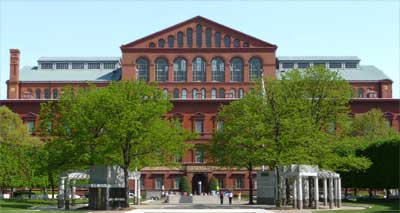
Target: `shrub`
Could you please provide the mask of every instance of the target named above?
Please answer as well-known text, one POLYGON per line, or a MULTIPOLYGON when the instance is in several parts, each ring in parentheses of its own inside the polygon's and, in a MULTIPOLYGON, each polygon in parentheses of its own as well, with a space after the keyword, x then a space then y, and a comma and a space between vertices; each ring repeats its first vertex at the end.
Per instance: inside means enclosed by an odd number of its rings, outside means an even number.
POLYGON ((185 176, 183 176, 180 182, 179 187, 180 192, 184 192, 189 193, 191 192, 191 186, 190 186, 188 178, 185 176))
POLYGON ((218 182, 216 178, 215 177, 211 177, 210 181, 209 182, 209 187, 210 191, 217 191, 218 189, 218 182))

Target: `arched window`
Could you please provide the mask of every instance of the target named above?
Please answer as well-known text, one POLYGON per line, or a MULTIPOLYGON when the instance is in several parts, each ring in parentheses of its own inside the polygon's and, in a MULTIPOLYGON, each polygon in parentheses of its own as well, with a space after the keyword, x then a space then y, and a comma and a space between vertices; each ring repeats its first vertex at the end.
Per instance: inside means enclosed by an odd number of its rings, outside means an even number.
POLYGON ((222 88, 220 88, 219 91, 219 98, 225 98, 225 90, 222 88))
POLYGON ((250 81, 255 81, 260 78, 261 78, 262 74, 262 64, 260 59, 258 58, 251 58, 249 62, 249 75, 250 81))
POLYGON ((229 35, 226 35, 224 38, 224 46, 226 47, 230 47, 231 43, 231 39, 229 35))
POLYGON ((177 33, 177 35, 178 47, 181 48, 183 47, 183 31, 182 33, 181 31, 177 33))
POLYGON ((202 25, 198 24, 196 27, 196 46, 199 48, 203 47, 202 46, 202 25))
POLYGON ((163 58, 160 58, 156 60, 156 81, 161 82, 169 81, 168 80, 168 64, 167 60, 163 58))
POLYGON ((186 34, 187 40, 187 45, 188 47, 192 47, 193 45, 193 30, 190 28, 188 28, 187 31, 187 36, 186 34))
POLYGON ((233 89, 230 90, 231 98, 236 98, 236 93, 235 89, 231 88, 233 89))
POLYGON ((210 48, 211 46, 211 30, 212 29, 208 28, 206 30, 206 47, 210 48))
POLYGON ((196 82, 202 82, 206 80, 206 72, 205 61, 204 59, 200 57, 197 57, 193 59, 192 65, 193 81, 196 82))
POLYGON ((363 89, 362 88, 358 88, 358 98, 363 98, 363 89))
POLYGON ((212 81, 220 82, 224 82, 225 80, 225 76, 224 61, 220 58, 214 58, 211 63, 212 65, 212 81))
POLYGON ((174 80, 175 82, 179 82, 186 81, 187 79, 187 75, 186 60, 183 58, 178 58, 174 60, 174 80))
POLYGON ((217 97, 217 91, 214 87, 211 91, 211 99, 216 99, 217 97))
POLYGON ((149 64, 148 60, 144 58, 141 58, 136 61, 137 76, 137 80, 144 81, 149 81, 149 64))
POLYGON ((215 42, 215 47, 221 47, 221 33, 220 32, 216 32, 214 36, 215 42))
POLYGON ((163 98, 166 99, 168 98, 168 89, 164 88, 166 89, 163 89, 163 98))
POLYGON ((238 93, 239 98, 243 98, 244 92, 242 88, 239 88, 238 93))
POLYGON ((29 99, 33 98, 33 91, 30 87, 28 90, 27 88, 26 95, 28 97, 25 97, 29 99))
POLYGON ((149 47, 153 48, 156 47, 155 43, 151 42, 149 45, 149 47))
POLYGON ((242 59, 238 58, 233 58, 231 61, 230 70, 231 68, 231 79, 229 80, 236 82, 242 82, 243 80, 243 63, 242 59))
POLYGON ((51 97, 50 93, 50 89, 47 89, 47 87, 44 91, 44 99, 50 99, 51 98, 50 95, 51 97))
POLYGON ((198 98, 197 93, 198 93, 197 89, 193 89, 192 92, 192 99, 197 99, 198 98))
POLYGON ((243 45, 243 47, 249 47, 249 43, 248 42, 244 42, 243 45))
POLYGON ((41 99, 41 91, 38 87, 35 91, 36 100, 37 99, 41 99))
POLYGON ((234 42, 234 47, 240 47, 240 40, 239 39, 235 39, 234 42))
POLYGON ((164 48, 165 44, 165 40, 163 39, 159 39, 158 42, 158 47, 163 48, 164 48))
POLYGON ((201 90, 201 98, 204 99, 206 98, 206 90, 207 89, 203 88, 201 90))
POLYGON ((182 94, 181 99, 187 99, 187 90, 186 89, 182 89, 182 94))
POLYGON ((179 89, 175 88, 173 91, 173 98, 175 99, 179 99, 179 89))
POLYGON ((58 89, 56 88, 54 89, 53 90, 53 99, 58 99, 58 89))
POLYGON ((168 35, 168 46, 169 48, 173 48, 174 46, 174 36, 170 35, 169 37, 168 35))

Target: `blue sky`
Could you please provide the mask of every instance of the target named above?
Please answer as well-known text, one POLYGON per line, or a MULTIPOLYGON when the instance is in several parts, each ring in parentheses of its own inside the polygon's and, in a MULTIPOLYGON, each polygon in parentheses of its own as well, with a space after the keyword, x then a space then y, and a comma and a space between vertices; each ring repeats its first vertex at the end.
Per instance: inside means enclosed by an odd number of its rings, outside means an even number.
POLYGON ((277 56, 294 55, 360 56, 362 65, 372 64, 384 71, 393 81, 393 97, 400 98, 399 84, 400 74, 399 68, 400 46, 399 40, 400 22, 400 1, 251 1, 139 1, 117 0, 111 1, 79 0, 62 1, 0 0, 0 99, 6 99, 6 88, 5 81, 9 79, 9 48, 17 48, 21 49, 21 65, 35 65, 39 56, 121 56, 119 46, 198 15, 203 16, 274 44, 278 45, 277 56))

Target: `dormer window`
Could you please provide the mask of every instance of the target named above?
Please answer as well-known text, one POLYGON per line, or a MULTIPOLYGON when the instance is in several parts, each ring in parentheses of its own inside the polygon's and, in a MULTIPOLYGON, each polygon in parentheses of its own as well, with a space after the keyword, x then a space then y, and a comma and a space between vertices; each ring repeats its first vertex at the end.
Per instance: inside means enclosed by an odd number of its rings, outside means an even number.
POLYGON ((115 69, 115 63, 104 63, 104 69, 115 69))
POLYGON ((100 69, 100 63, 88 63, 88 69, 100 69))
POLYGON ((68 63, 56 63, 56 69, 68 69, 68 63))
POLYGON ((72 69, 84 69, 84 63, 72 63, 72 69))
POLYGON ((332 68, 337 69, 342 68, 342 64, 340 63, 336 63, 334 62, 329 64, 329 68, 332 68))
POLYGON ((346 62, 345 64, 345 68, 357 68, 357 63, 355 62, 346 62))
POLYGON ((51 63, 41 63, 41 69, 53 69, 53 64, 51 63))

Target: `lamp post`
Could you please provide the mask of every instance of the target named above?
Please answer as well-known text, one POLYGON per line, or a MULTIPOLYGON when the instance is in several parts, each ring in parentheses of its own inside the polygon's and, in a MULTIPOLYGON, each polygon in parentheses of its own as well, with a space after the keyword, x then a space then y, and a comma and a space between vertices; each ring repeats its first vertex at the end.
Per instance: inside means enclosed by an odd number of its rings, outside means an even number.
POLYGON ((200 181, 198 181, 198 187, 199 195, 201 195, 202 191, 202 182, 200 181))

